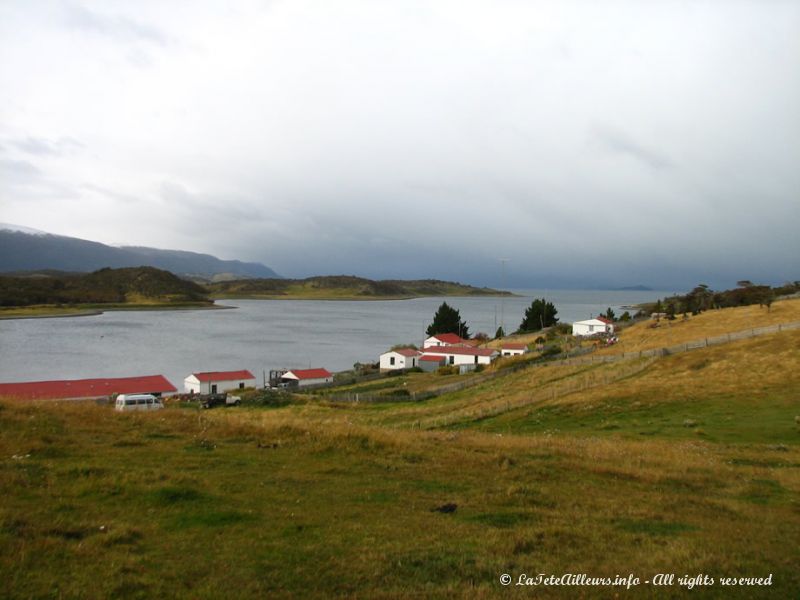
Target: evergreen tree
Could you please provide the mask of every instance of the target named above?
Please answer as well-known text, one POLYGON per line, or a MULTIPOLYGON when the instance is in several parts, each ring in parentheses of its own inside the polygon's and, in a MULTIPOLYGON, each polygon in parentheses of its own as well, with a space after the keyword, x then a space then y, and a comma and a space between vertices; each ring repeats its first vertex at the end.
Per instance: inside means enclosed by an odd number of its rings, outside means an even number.
POLYGON ((469 337, 468 327, 465 322, 461 320, 459 311, 451 307, 444 301, 437 311, 432 322, 428 327, 426 332, 428 336, 445 333, 453 333, 465 339, 469 337))
POLYGON ((616 316, 614 311, 609 306, 605 314, 601 315, 602 316, 611 321, 615 321, 616 320, 616 316))
POLYGON ((499 326, 495 334, 495 339, 500 339, 504 337, 505 337, 505 333, 502 327, 503 326, 499 326))
POLYGON ((525 313, 525 316, 519 328, 518 332, 529 332, 538 331, 542 329, 556 324, 559 320, 556 318, 557 310, 553 304, 543 299, 535 299, 525 313))

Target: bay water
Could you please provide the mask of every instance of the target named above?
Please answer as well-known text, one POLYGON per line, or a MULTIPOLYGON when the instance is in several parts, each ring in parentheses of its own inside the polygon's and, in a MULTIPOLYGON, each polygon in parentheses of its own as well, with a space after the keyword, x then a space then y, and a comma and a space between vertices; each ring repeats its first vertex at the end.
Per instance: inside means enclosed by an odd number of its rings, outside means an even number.
POLYGON ((193 372, 249 369, 260 383, 269 369, 323 367, 333 372, 351 368, 355 362, 377 362, 379 355, 397 343, 412 343, 420 345, 439 305, 444 301, 459 310, 472 335, 481 331, 492 337, 501 323, 508 334, 516 330, 533 298, 545 298, 555 304, 560 322, 568 323, 596 316, 610 307, 619 315, 626 306, 651 301, 673 294, 665 291, 515 290, 515 297, 435 297, 386 301, 224 300, 217 303, 235 308, 227 310, 112 311, 97 316, 59 318, 0 320, 0 382, 11 382, 163 374, 182 392, 184 378, 193 372))

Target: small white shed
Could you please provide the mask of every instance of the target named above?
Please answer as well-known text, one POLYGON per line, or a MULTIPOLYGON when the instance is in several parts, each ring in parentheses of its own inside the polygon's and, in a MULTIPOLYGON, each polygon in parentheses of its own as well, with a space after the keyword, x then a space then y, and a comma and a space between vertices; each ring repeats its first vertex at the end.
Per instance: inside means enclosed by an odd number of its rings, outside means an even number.
POLYGON ((529 351, 527 345, 523 343, 504 343, 501 348, 501 356, 515 356, 524 354, 529 351))
POLYGON ((380 355, 380 371, 386 371, 411 368, 418 366, 418 358, 421 354, 418 350, 411 348, 399 348, 397 349, 388 351, 380 355))
POLYGON ((297 369, 288 371, 281 376, 281 380, 290 384, 302 387, 325 384, 333 382, 333 374, 323 368, 313 368, 311 369, 297 369))
POLYGON ((444 357, 447 365, 478 364, 490 364, 498 355, 498 350, 487 348, 463 347, 459 346, 434 346, 424 349, 424 356, 437 356, 444 357))
POLYGON ((614 326, 612 321, 602 317, 596 318, 572 323, 572 334, 577 337, 584 336, 590 336, 600 334, 612 334, 614 331, 614 326))
POLYGON ((454 346, 466 344, 468 341, 453 333, 446 333, 442 334, 437 334, 426 339, 423 344, 423 348, 426 349, 430 347, 445 346, 454 346))

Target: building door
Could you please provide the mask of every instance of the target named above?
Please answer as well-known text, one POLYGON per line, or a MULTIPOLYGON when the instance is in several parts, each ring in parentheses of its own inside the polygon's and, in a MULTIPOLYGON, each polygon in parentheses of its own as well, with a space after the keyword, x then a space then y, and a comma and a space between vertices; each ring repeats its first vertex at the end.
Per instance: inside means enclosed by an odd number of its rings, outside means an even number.
POLYGON ((218 390, 217 384, 212 384, 211 387, 211 392, 212 394, 216 394, 218 390))

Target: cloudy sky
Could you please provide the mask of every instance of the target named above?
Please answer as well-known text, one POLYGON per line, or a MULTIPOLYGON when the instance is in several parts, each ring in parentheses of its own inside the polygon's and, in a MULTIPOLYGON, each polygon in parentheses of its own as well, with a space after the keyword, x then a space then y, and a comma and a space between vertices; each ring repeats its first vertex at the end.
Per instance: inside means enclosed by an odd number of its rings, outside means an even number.
POLYGON ((800 1, 735 1, 294 0, 215 2, 2 0, 0 8, 0 221, 103 242, 185 249, 264 263, 286 276, 344 273, 380 278, 435 277, 499 286, 501 258, 507 258, 506 285, 522 287, 649 285, 677 289, 702 282, 721 288, 741 279, 776 283, 800 278, 800 1))

